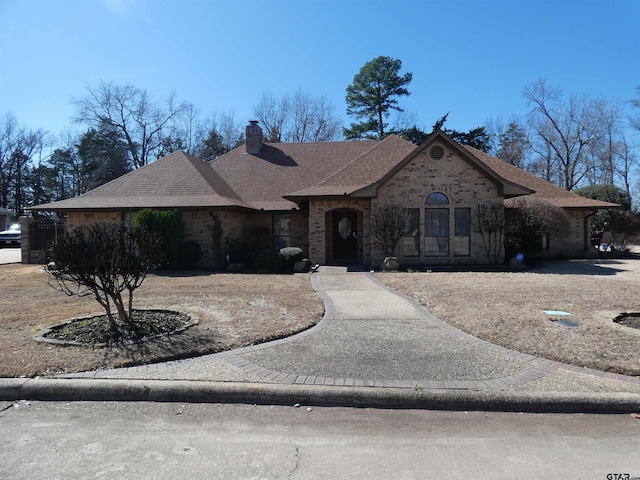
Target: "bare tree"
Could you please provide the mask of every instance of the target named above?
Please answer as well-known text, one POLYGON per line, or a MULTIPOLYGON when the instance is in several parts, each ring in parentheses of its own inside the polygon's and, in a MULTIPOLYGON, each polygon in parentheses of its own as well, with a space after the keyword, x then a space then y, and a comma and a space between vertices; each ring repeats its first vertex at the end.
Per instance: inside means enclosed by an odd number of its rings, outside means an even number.
POLYGON ((86 161, 79 155, 77 150, 81 137, 79 133, 66 129, 59 135, 59 147, 61 151, 68 152, 72 192, 71 196, 78 196, 85 193, 89 190, 90 178, 90 169, 86 161))
POLYGON ((25 186, 29 164, 37 154, 42 152, 46 139, 47 134, 42 130, 34 130, 18 126, 17 120, 10 112, 0 124, 0 206, 14 210, 20 216, 25 206, 25 186))
POLYGON ((210 160, 231 150, 244 143, 244 137, 243 124, 236 120, 234 112, 215 113, 206 119, 200 126, 201 130, 200 135, 201 140, 196 151, 196 155, 205 160, 210 160))
POLYGON ((629 144, 624 134, 622 133, 621 138, 619 156, 620 154, 620 161, 618 162, 616 172, 622 183, 626 192, 630 199, 632 199, 631 188, 631 176, 632 170, 638 163, 638 159, 633 149, 629 144))
POLYGON ((476 206, 476 211, 474 216, 475 230, 480 235, 489 263, 496 264, 502 261, 504 255, 505 235, 505 213, 504 206, 500 203, 481 203, 476 206))
POLYGON ((190 106, 187 102, 177 103, 172 93, 163 103, 153 100, 146 90, 142 90, 130 84, 118 85, 111 83, 102 82, 95 88, 87 87, 87 95, 73 100, 76 110, 75 121, 98 128, 103 124, 109 125, 119 130, 125 138, 133 160, 134 168, 138 168, 147 164, 162 145, 163 131, 175 117, 185 112, 190 106))
POLYGON ((616 184, 617 174, 623 161, 624 137, 622 131, 622 107, 620 102, 612 102, 601 99, 593 102, 594 114, 596 116, 598 136, 591 149, 591 158, 592 164, 588 176, 590 184, 616 184))
POLYGON ((167 125, 162 134, 161 146, 157 153, 158 158, 169 154, 177 150, 181 150, 190 154, 195 155, 203 139, 204 132, 201 124, 199 121, 199 110, 192 103, 184 103, 184 109, 176 114, 167 125))
POLYGON ((629 123, 632 128, 640 132, 640 85, 637 85, 635 89, 636 91, 636 97, 630 100, 629 104, 630 103, 634 109, 633 114, 628 117, 629 123))
POLYGON ((395 256, 396 247, 404 235, 407 228, 408 220, 407 212, 402 207, 395 205, 386 205, 377 207, 372 211, 371 219, 372 231, 374 235, 376 244, 382 248, 385 256, 395 256))
POLYGON ((273 94, 263 93, 258 103, 254 108, 253 114, 264 128, 265 132, 265 141, 272 143, 279 143, 284 141, 286 124, 290 116, 290 100, 288 96, 277 99, 273 94))
POLYGON ((598 128, 597 117, 593 102, 586 96, 571 96, 568 102, 563 102, 562 93, 558 88, 550 86, 546 80, 539 80, 525 88, 523 93, 531 109, 529 113, 529 121, 532 128, 533 140, 538 152, 543 151, 551 155, 544 160, 548 163, 553 163, 558 175, 557 184, 568 190, 572 190, 585 178, 592 166, 589 157, 592 153, 592 148, 599 138, 600 132, 598 128))
POLYGON ((217 117, 218 130, 221 136, 223 146, 227 152, 244 143, 244 124, 236 120, 234 112, 222 112, 217 117))
POLYGON ((13 179, 12 160, 12 156, 17 144, 18 129, 17 120, 12 114, 8 113, 5 117, 0 125, 0 207, 7 208, 9 201, 10 184, 13 179))
POLYGON ((271 94, 263 93, 259 102, 254 108, 254 115, 264 128, 266 141, 272 143, 285 142, 318 142, 334 140, 338 136, 339 123, 335 116, 333 104, 324 96, 314 97, 307 92, 299 90, 292 97, 286 95, 278 99, 271 94))
POLYGON ((337 135, 339 124, 333 113, 333 105, 325 96, 317 97, 312 97, 309 93, 298 90, 290 101, 291 117, 289 128, 286 136, 288 141, 295 142, 317 142, 330 141, 335 139, 337 135))

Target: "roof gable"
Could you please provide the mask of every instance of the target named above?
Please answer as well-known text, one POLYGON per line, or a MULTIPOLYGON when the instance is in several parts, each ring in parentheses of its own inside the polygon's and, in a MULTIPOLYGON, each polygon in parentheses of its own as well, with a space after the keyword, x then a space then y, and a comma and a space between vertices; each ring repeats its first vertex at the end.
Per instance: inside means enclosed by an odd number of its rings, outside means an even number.
POLYGON ((375 187, 382 185, 388 181, 399 171, 403 168, 417 156, 429 149, 434 143, 439 142, 456 153, 459 157, 481 173, 499 187, 501 193, 506 197, 524 195, 532 193, 532 191, 526 187, 511 181, 502 177, 473 155, 467 150, 441 131, 437 130, 430 135, 427 139, 411 152, 382 178, 375 187))
POLYGON ((395 135, 390 135, 380 142, 375 142, 371 148, 349 162, 340 169, 309 188, 289 193, 287 197, 291 198, 302 197, 350 195, 358 196, 363 190, 379 182, 411 152, 417 148, 413 144, 395 135))

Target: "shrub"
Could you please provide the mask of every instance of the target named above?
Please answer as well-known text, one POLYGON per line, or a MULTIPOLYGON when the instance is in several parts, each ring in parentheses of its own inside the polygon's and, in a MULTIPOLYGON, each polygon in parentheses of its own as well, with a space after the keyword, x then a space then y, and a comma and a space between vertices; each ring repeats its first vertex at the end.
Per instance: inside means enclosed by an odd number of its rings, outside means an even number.
POLYGON ((298 247, 286 247, 281 249, 280 250, 280 255, 282 258, 283 266, 284 270, 290 272, 294 270, 295 263, 302 261, 305 257, 302 249, 298 247))
POLYGON ((622 241, 629 236, 635 235, 640 231, 638 227, 638 220, 635 215, 631 212, 631 200, 628 194, 622 189, 614 185, 606 184, 601 185, 592 185, 575 190, 573 193, 588 198, 613 203, 619 204, 622 208, 606 209, 597 210, 592 219, 592 235, 599 240, 602 234, 606 230, 611 231, 617 243, 622 241))
POLYGON ((161 264, 175 268, 181 265, 181 251, 184 241, 184 223, 178 210, 164 210, 144 209, 139 211, 133 220, 132 224, 136 227, 143 227, 149 231, 154 233, 160 239, 161 245, 161 264))
POLYGON ((505 250, 508 258, 518 253, 522 253, 526 255, 534 255, 542 249, 542 234, 559 234, 570 221, 568 214, 561 208, 554 205, 545 200, 533 197, 523 197, 517 199, 511 207, 505 211, 506 219, 506 245, 505 250))
POLYGON ((262 273, 273 273, 277 272, 282 271, 283 267, 283 257, 278 253, 270 251, 262 251, 256 255, 254 263, 255 270, 262 273))
POLYGON ((270 248, 270 231, 268 227, 249 227, 244 229, 241 236, 228 235, 224 238, 227 246, 228 258, 229 263, 241 263, 248 267, 258 269, 255 265, 255 261, 258 255, 270 248))

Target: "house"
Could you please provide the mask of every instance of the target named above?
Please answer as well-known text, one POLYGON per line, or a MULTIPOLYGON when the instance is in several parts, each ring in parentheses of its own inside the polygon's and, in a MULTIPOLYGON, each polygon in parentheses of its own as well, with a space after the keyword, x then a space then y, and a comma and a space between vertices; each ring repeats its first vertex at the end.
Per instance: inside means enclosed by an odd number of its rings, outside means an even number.
POLYGON ((402 206, 408 213, 410 223, 396 253, 403 264, 479 264, 489 262, 481 238, 472 226, 475 206, 482 203, 498 202, 508 208, 516 198, 528 195, 543 199, 567 211, 571 219, 562 235, 548 239, 546 254, 550 256, 581 257, 590 245, 590 216, 599 208, 612 208, 618 205, 580 197, 471 147, 459 145, 441 131, 436 131, 418 147, 392 134, 380 142, 373 140, 312 143, 264 143, 262 129, 253 120, 246 128, 247 143, 208 163, 183 152, 178 151, 78 197, 34 207, 30 210, 58 212, 66 217, 66 229, 89 223, 130 221, 141 208, 179 209, 185 222, 187 237, 200 243, 203 254, 202 265, 213 266, 220 263, 211 233, 214 221, 221 225, 225 243, 216 247, 224 256, 239 242, 259 241, 274 250, 286 245, 302 247, 313 263, 326 264, 345 262, 379 265, 385 256, 372 233, 372 212, 385 205, 402 206))
POLYGON ((4 230, 10 226, 11 222, 12 221, 10 221, 13 216, 13 212, 5 208, 1 207, 0 208, 0 230, 4 230))

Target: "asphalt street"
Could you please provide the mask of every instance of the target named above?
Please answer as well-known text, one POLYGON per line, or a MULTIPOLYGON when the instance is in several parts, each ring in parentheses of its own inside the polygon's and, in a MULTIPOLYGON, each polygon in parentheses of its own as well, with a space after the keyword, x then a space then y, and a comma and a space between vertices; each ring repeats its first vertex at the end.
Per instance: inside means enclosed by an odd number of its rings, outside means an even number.
POLYGON ((613 473, 629 474, 627 478, 640 477, 640 420, 631 415, 535 414, 307 407, 133 402, 20 402, 0 404, 0 478, 7 480, 34 480, 106 478, 115 479, 278 479, 412 479, 435 478, 459 479, 480 478, 503 479, 609 479, 613 473))

